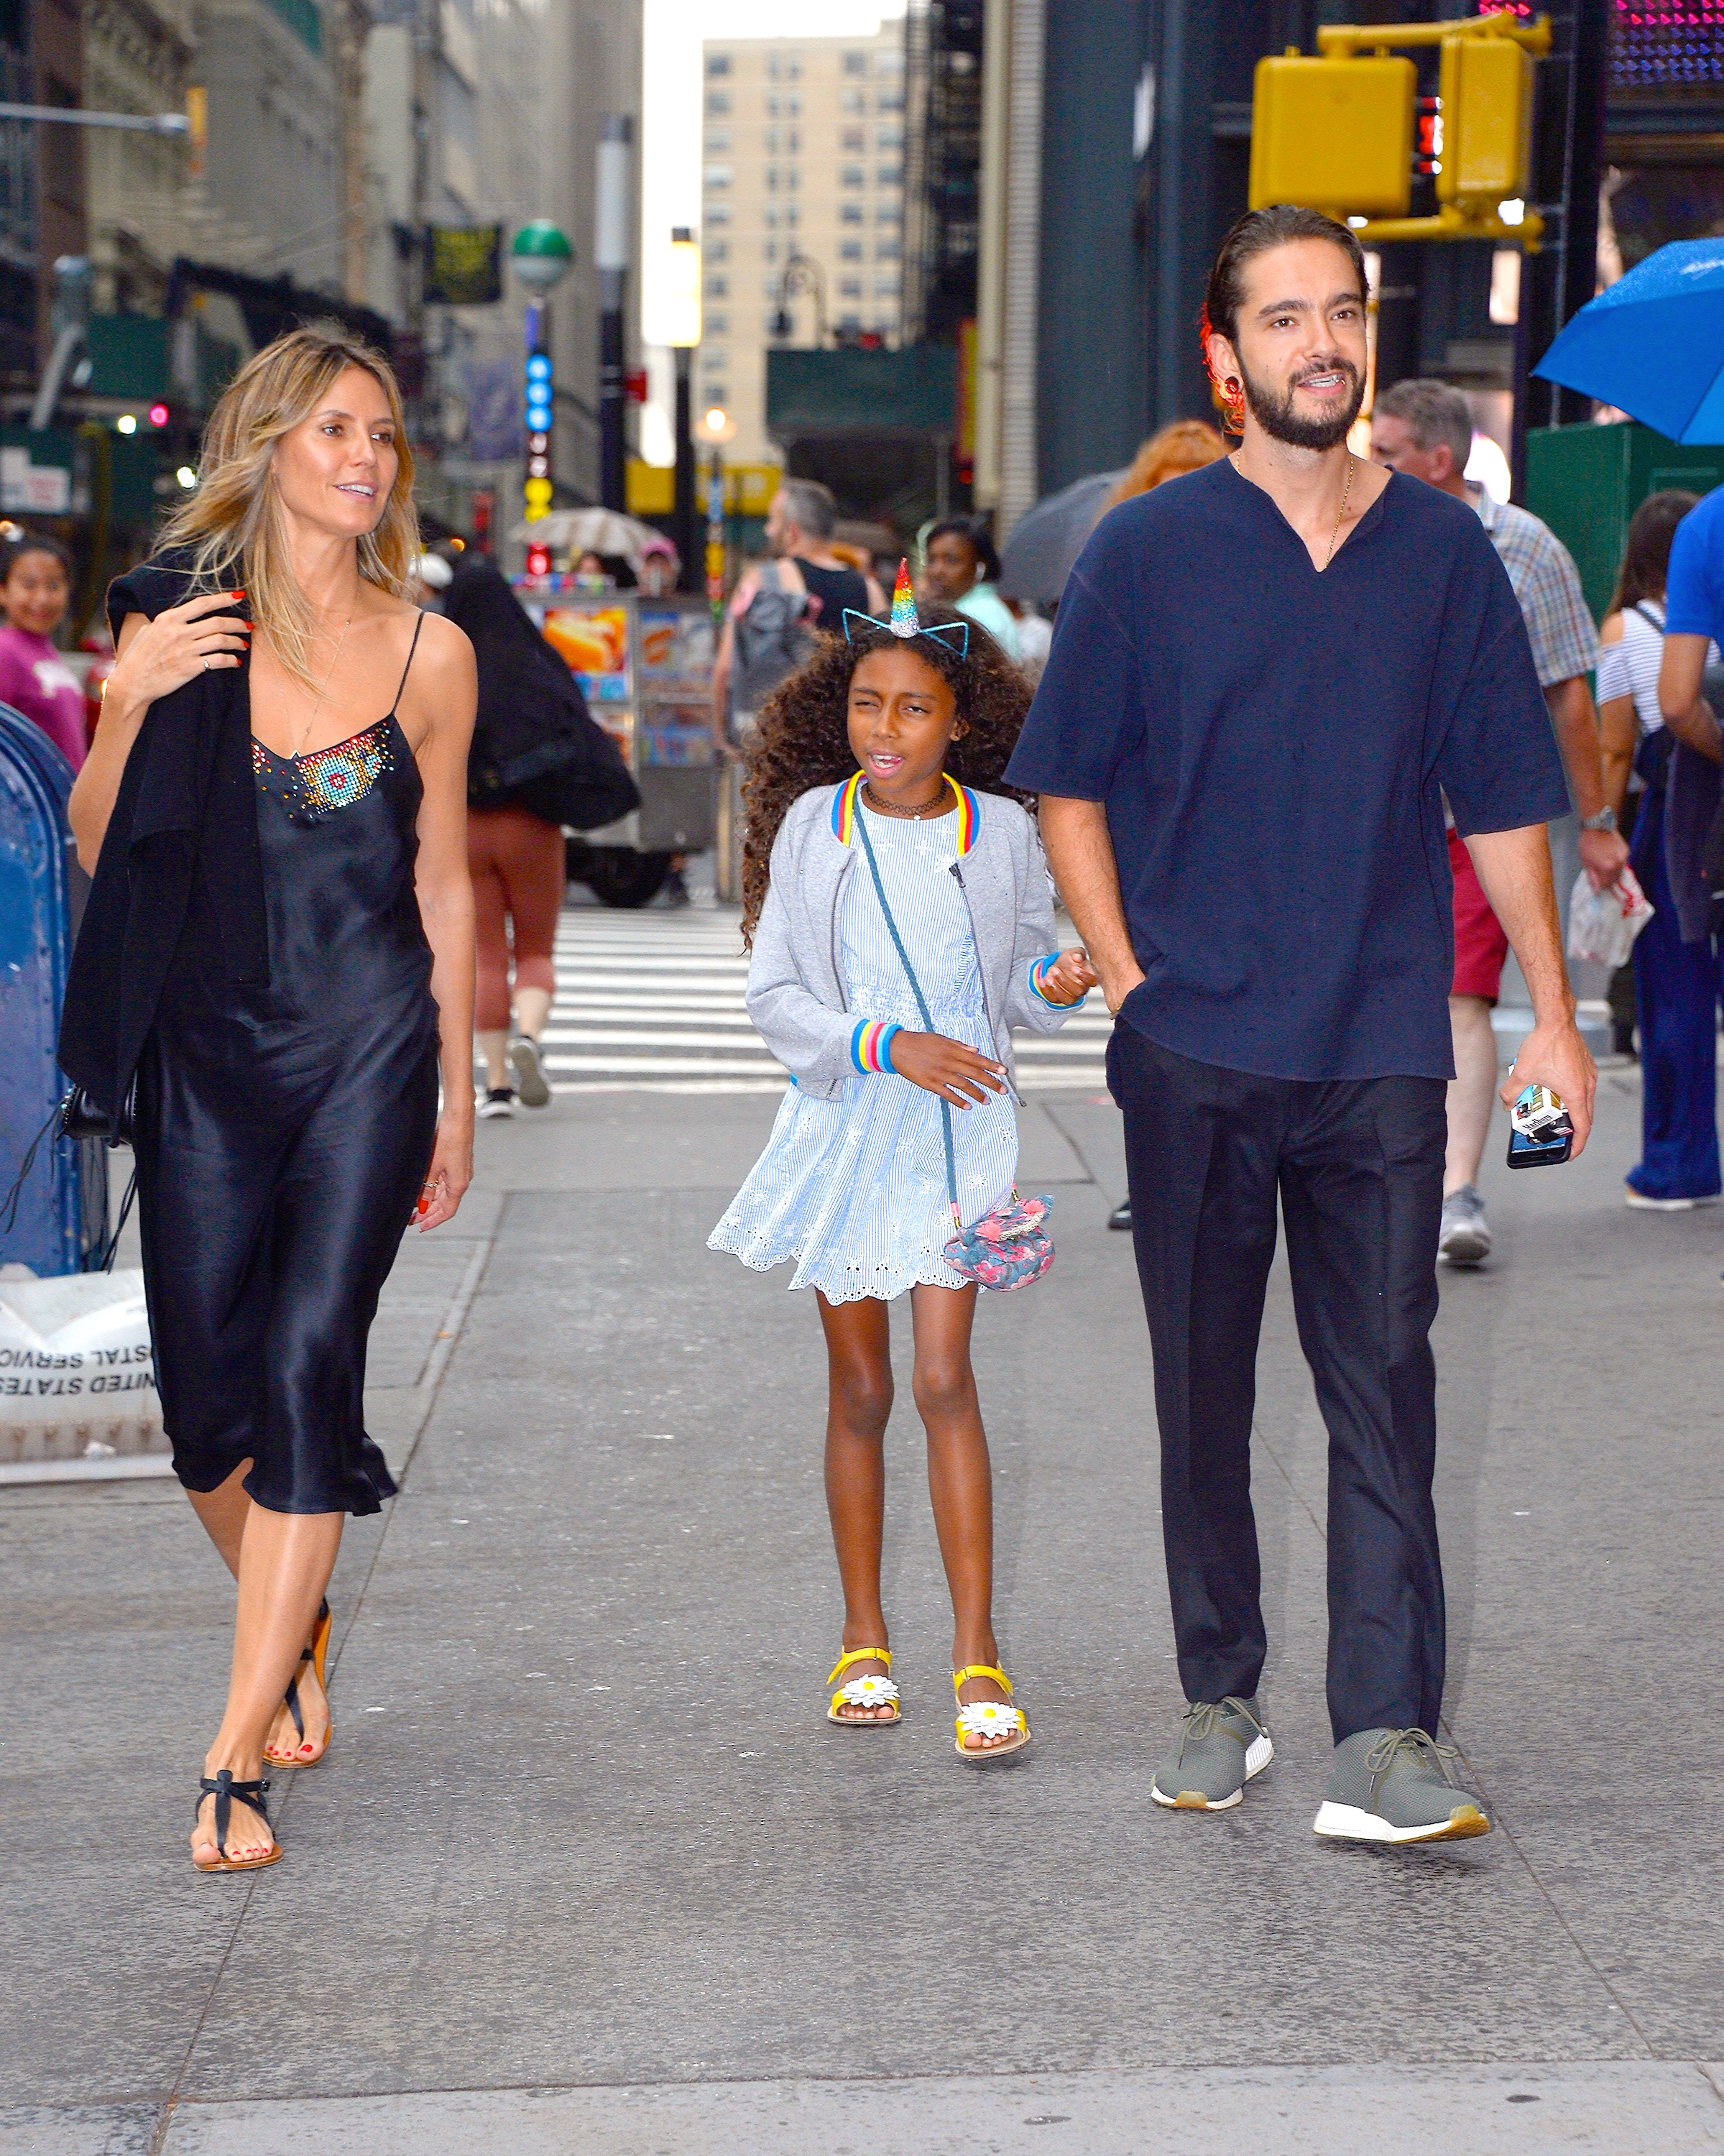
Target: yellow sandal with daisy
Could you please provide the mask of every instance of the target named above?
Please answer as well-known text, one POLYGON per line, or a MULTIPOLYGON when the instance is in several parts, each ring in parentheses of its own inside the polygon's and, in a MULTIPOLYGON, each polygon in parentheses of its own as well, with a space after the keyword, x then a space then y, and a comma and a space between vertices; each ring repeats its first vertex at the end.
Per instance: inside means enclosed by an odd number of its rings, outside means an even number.
POLYGON ((891 1650, 884 1647, 868 1646, 843 1652, 827 1678, 828 1684, 838 1684, 829 1700, 827 1720, 834 1725, 848 1727, 888 1727, 895 1726, 901 1717, 899 1690, 890 1679, 891 1650), (885 1673, 872 1671, 839 1684, 845 1671, 858 1662, 878 1662, 885 1665, 885 1673), (845 1706, 865 1711, 844 1713, 839 1710, 845 1706), (877 1710, 888 1706, 892 1709, 889 1715, 881 1715, 877 1710))
POLYGON ((969 1763, 987 1764, 1013 1756, 1026 1747, 1031 1737, 1024 1712, 1010 1703, 1013 1687, 1003 1668, 997 1666, 971 1665, 952 1672, 958 1711, 956 1718, 956 1748, 960 1757, 969 1763), (1007 1694, 1006 1701, 981 1700, 966 1703, 962 1696, 962 1683, 972 1678, 989 1678, 1007 1694), (972 1747, 966 1744, 966 1737, 1008 1740, 972 1747))

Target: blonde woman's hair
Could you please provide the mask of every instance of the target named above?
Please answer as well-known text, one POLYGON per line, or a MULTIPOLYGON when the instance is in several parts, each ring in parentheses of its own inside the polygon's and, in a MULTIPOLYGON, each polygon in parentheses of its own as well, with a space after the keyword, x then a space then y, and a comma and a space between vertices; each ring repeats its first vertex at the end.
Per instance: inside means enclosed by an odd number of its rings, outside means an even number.
POLYGON ((398 597, 411 597, 420 541, 413 494, 414 468, 398 385, 387 360, 368 346, 329 326, 296 328, 274 341, 245 365, 218 398, 204 432, 196 490, 162 528, 155 551, 187 553, 196 590, 218 590, 238 582, 247 593, 252 614, 288 671, 310 689, 317 686, 309 666, 316 624, 288 565, 272 459, 278 440, 317 410, 338 377, 349 368, 359 368, 374 378, 387 398, 396 434, 398 473, 378 525, 358 541, 358 567, 363 579, 398 597))

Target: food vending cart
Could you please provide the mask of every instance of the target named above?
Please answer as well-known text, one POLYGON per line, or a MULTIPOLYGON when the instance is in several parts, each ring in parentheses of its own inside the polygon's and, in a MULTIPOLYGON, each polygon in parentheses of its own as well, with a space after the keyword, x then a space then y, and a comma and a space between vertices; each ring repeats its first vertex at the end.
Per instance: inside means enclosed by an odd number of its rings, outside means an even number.
POLYGON ((516 579, 516 593, 548 641, 574 671, 593 716, 617 742, 642 796, 639 809, 600 829, 570 836, 569 876, 587 883, 603 903, 623 908, 644 906, 657 893, 675 855, 704 851, 714 843, 716 819, 716 771, 709 711, 716 632, 706 598, 688 593, 654 598, 631 592, 593 593, 567 575, 516 579))

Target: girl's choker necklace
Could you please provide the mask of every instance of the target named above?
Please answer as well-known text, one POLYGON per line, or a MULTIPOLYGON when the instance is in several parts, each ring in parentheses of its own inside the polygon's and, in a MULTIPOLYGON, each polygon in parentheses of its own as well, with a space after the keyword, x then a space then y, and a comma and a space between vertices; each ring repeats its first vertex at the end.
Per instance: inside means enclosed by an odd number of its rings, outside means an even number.
POLYGON ((878 813, 891 817, 918 820, 947 801, 947 783, 942 776, 940 790, 928 801, 917 806, 897 806, 876 797, 870 782, 865 778, 861 791, 866 803, 878 813))

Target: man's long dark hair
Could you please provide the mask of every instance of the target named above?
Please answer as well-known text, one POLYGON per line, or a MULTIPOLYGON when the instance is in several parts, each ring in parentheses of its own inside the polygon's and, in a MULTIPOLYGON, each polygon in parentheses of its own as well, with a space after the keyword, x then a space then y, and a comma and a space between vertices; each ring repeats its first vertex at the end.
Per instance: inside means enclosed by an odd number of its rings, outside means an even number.
POLYGON ((1619 613, 1647 599, 1660 603, 1665 596, 1671 547, 1676 526, 1701 497, 1685 490, 1665 490, 1650 495, 1635 511, 1629 524, 1623 560, 1608 612, 1619 613))
POLYGON ((1355 234, 1347 226, 1318 211, 1289 204, 1276 204, 1246 213, 1235 222, 1224 238, 1209 275, 1204 303, 1206 323, 1238 350, 1238 317, 1243 298, 1243 272, 1253 258, 1275 247, 1304 239, 1322 239, 1337 247, 1350 259, 1362 297, 1367 289, 1363 252, 1355 234))

